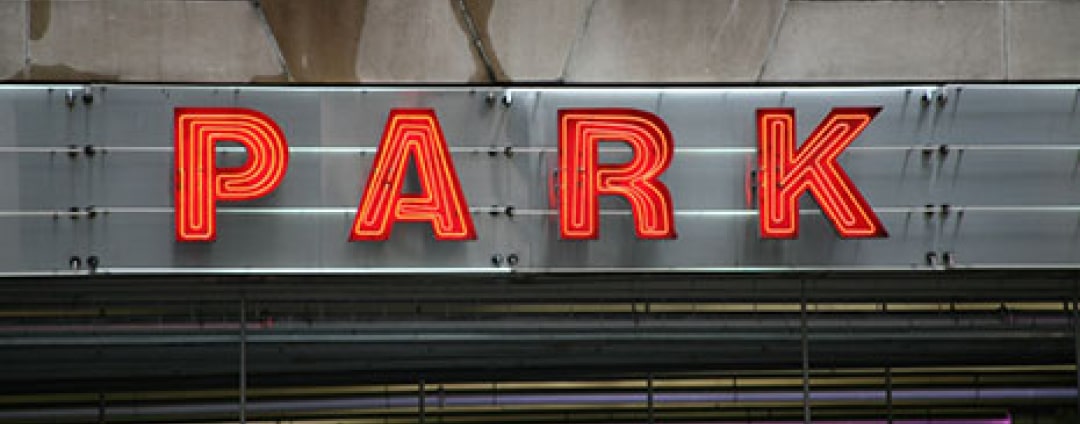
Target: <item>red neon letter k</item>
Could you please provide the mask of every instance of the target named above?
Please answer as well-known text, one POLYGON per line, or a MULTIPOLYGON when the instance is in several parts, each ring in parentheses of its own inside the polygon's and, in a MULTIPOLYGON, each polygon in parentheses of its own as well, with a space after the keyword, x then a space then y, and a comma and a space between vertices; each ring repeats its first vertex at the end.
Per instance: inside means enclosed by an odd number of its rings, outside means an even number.
POLYGON ((842 238, 864 238, 887 237, 886 230, 861 194, 837 161, 838 156, 850 145, 880 111, 880 107, 861 108, 834 108, 802 145, 796 149, 795 110, 789 108, 759 109, 757 113, 759 138, 759 219, 761 236, 765 238, 795 238, 798 234, 799 211, 798 198, 808 190, 820 205, 823 213, 831 221, 842 238))

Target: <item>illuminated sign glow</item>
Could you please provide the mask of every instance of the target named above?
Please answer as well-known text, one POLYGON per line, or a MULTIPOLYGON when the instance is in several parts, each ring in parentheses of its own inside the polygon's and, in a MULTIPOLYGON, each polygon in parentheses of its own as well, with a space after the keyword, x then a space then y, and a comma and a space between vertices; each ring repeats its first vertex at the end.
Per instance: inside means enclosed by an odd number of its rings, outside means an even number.
POLYGON ((350 235, 350 241, 380 241, 389 238, 394 221, 413 222, 430 222, 436 239, 441 240, 472 240, 476 238, 474 226, 445 140, 434 110, 426 109, 394 109, 390 113, 350 235), (417 194, 402 194, 410 158, 415 163, 422 191, 417 194))
POLYGON ((634 110, 606 109, 576 109, 559 111, 559 188, 560 234, 563 239, 597 239, 599 223, 598 195, 620 195, 630 202, 637 237, 644 239, 675 239, 673 203, 668 189, 657 177, 669 167, 673 155, 674 147, 670 131, 660 118, 650 113, 634 110), (628 163, 613 165, 599 163, 599 147, 600 142, 624 142, 632 148, 633 157, 628 163))
MULTIPOLYGON (((599 235, 599 195, 619 195, 628 201, 638 239, 672 239, 676 237, 673 202, 668 188, 659 178, 673 160, 674 140, 664 120, 652 113, 631 109, 561 109, 558 116, 559 175, 557 179, 559 230, 562 239, 597 239, 599 235), (631 160, 618 164, 599 163, 600 143, 624 143, 630 147, 631 160)), ((872 121, 881 107, 834 108, 800 147, 796 147, 795 110, 784 107, 757 110, 759 167, 758 178, 759 227, 762 238, 794 238, 798 236, 799 198, 809 191, 842 238, 887 237, 886 229, 836 159, 872 121)), ((255 110, 234 108, 177 108, 175 112, 175 217, 177 241, 208 242, 216 239, 216 202, 253 200, 271 193, 284 178, 289 154, 284 134, 272 119, 255 110), (218 142, 238 142, 247 152, 247 161, 238 168, 217 168, 215 148, 218 142)), ((391 109, 349 236, 350 241, 387 241, 395 222, 429 222, 437 240, 476 240, 475 227, 436 113, 431 109, 391 109), (420 193, 402 193, 410 163, 416 164, 420 193)))
POLYGON ((836 108, 822 121, 802 145, 796 149, 795 109, 758 109, 759 155, 759 228, 763 238, 795 238, 798 234, 799 213, 798 200, 808 190, 818 202, 824 214, 843 238, 870 238, 887 236, 885 229, 867 202, 838 163, 837 158, 855 139, 878 113, 881 108, 836 108))
POLYGON ((288 150, 283 133, 272 119, 255 110, 232 108, 176 108, 175 113, 175 206, 176 240, 181 241, 213 241, 216 237, 216 205, 218 201, 239 201, 255 199, 271 193, 284 178, 288 161, 288 150), (234 168, 217 168, 215 146, 218 142, 232 142, 241 144, 248 153, 245 164, 234 168))

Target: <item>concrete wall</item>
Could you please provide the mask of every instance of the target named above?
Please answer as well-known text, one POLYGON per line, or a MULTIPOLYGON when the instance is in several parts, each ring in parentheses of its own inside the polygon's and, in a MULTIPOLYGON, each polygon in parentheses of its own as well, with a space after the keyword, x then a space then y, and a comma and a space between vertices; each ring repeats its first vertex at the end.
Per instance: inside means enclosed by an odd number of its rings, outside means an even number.
POLYGON ((547 82, 688 82, 715 83, 851 81, 991 81, 1080 79, 1080 0, 948 0, 944 1, 770 0, 69 0, 0 0, 0 78, 15 81, 80 81, 428 83, 547 82))

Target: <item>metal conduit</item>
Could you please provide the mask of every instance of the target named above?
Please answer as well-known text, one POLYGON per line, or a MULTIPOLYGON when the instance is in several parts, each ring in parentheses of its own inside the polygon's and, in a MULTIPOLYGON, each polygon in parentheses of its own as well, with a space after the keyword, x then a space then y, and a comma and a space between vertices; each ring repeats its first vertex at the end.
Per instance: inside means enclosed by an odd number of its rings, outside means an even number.
MULTIPOLYGON (((851 146, 846 148, 844 152, 919 152, 945 145, 952 151, 1007 152, 1012 153, 1035 152, 1046 152, 1055 153, 1080 151, 1080 146, 1065 144, 963 144, 943 143, 939 141, 937 144, 862 146, 851 146)), ((365 144, 365 146, 292 146, 288 148, 289 154, 354 155, 364 155, 377 153, 377 147, 372 146, 376 140, 349 140, 355 143, 365 144)), ((557 147, 527 146, 503 146, 453 146, 447 148, 451 153, 464 154, 472 154, 489 153, 510 147, 513 153, 531 154, 558 153, 557 147)), ((0 154, 70 154, 83 152, 84 146, 45 146, 39 147, 17 146, 0 146, 0 154)), ((693 154, 736 155, 757 154, 757 147, 726 146, 728 147, 673 147, 674 154, 693 154)), ((96 152, 107 153, 146 154, 151 153, 173 153, 175 149, 170 146, 121 146, 95 145, 96 152)), ((222 146, 214 148, 217 153, 232 154, 246 153, 246 149, 241 147, 222 146)), ((628 153, 633 152, 629 147, 598 147, 600 153, 628 153)), ((327 138, 322 140, 333 141, 342 141, 342 139, 327 138)))
MULTIPOLYGON (((593 405, 647 404, 648 393, 573 393, 519 394, 497 393, 475 395, 453 394, 422 398, 426 408, 496 406, 500 407, 529 406, 568 407, 593 405)), ((892 390, 893 401, 958 401, 1071 399, 1077 396, 1077 388, 1044 388, 982 388, 912 389, 892 390)), ((359 411, 392 408, 406 408, 416 412, 418 399, 416 395, 316 399, 248 401, 247 408, 248 413, 295 413, 337 409, 359 411)), ((684 403, 735 403, 747 405, 782 402, 801 402, 803 394, 800 390, 776 392, 703 392, 655 393, 653 402, 657 405, 684 403)), ((228 414, 237 411, 237 402, 216 402, 173 405, 130 406, 106 406, 105 416, 119 418, 151 415, 228 414)), ((95 406, 42 410, 18 410, 0 411, 0 420, 92 420, 101 412, 95 406)), ((888 395, 884 389, 869 390, 817 391, 810 394, 811 402, 861 401, 884 401, 888 395)))

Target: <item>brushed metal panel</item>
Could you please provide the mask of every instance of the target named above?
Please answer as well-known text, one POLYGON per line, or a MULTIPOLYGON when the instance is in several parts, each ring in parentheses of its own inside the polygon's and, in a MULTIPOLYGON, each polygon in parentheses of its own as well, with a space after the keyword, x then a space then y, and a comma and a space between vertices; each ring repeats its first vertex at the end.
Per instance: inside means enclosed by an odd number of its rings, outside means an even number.
MULTIPOLYGON (((934 270, 951 267, 1080 267, 1080 85, 992 85, 849 87, 678 88, 308 87, 94 85, 90 102, 83 101, 84 86, 16 85, 0 87, 0 254, 0 275, 68 271, 68 257, 99 257, 102 272, 346 272, 379 272, 758 271, 852 269, 934 270), (631 107, 660 115, 672 131, 677 149, 670 169, 661 177, 675 200, 678 240, 636 240, 625 199, 603 197, 600 237, 592 241, 559 240, 553 184, 557 165, 557 116, 560 108, 631 107), (880 114, 839 160, 884 222, 891 237, 877 240, 841 240, 809 195, 804 196, 799 240, 764 240, 758 237, 752 174, 756 166, 756 109, 764 107, 796 107, 800 141, 808 135, 833 106, 882 106, 880 114), (204 245, 174 242, 172 199, 173 109, 180 107, 221 106, 254 108, 273 118, 285 133, 292 151, 286 179, 272 195, 252 201, 220 203, 218 241, 204 245), (391 108, 435 108, 477 228, 478 239, 470 242, 434 242, 428 224, 399 223, 388 242, 349 243, 348 232, 391 108), (952 263, 940 261, 947 251, 952 263)), ((601 161, 618 164, 630 156, 622 143, 604 143, 601 161)), ((218 153, 220 164, 241 164, 245 153, 227 148, 218 153)))

